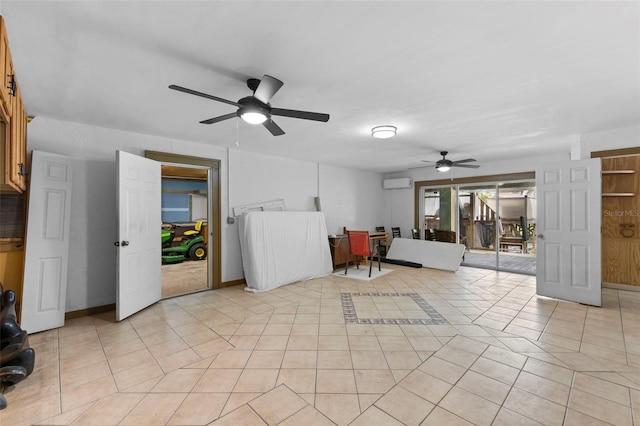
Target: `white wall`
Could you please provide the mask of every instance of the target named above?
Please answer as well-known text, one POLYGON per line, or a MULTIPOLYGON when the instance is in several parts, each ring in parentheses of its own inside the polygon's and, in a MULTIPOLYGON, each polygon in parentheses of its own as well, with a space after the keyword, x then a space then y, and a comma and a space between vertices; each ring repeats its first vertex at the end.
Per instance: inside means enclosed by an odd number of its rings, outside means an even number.
POLYGON ((383 222, 384 215, 380 174, 330 167, 313 163, 256 154, 209 145, 95 127, 87 125, 38 117, 28 125, 28 150, 38 150, 67 155, 74 158, 74 175, 71 220, 71 245, 66 312, 115 303, 115 242, 117 224, 115 174, 115 151, 120 150, 139 155, 150 150, 216 159, 221 161, 222 263, 222 281, 233 281, 243 277, 237 230, 237 224, 228 225, 225 220, 230 213, 229 207, 283 198, 288 210, 314 210, 313 198, 319 194, 330 234, 336 233, 344 226, 360 227, 371 229, 383 222))
POLYGON ((598 151, 638 147, 640 146, 640 126, 622 128, 584 134, 572 149, 572 154, 573 158, 590 158, 592 151, 598 151))
POLYGON ((382 187, 382 174, 341 168, 325 165, 319 165, 319 193, 322 209, 326 216, 328 233, 333 234, 341 234, 344 227, 355 229, 374 231, 376 226, 384 225, 384 191, 382 187))

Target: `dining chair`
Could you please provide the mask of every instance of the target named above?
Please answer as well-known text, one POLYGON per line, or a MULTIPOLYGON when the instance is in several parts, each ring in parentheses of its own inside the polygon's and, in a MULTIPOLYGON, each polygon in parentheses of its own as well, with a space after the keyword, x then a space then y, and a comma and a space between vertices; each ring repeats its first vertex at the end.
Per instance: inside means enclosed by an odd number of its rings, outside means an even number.
POLYGON ((401 238, 401 234, 400 227, 392 227, 392 237, 395 238, 401 238))
MULTIPOLYGON (((388 248, 385 241, 379 241, 379 249, 380 253, 382 256, 386 256, 387 252, 387 248, 388 248)), ((385 227, 383 226, 376 226, 376 232, 386 232, 385 227)))
POLYGON ((377 256, 378 260, 378 268, 381 272, 381 259, 380 261, 379 243, 376 244, 372 250, 368 231, 353 231, 347 230, 347 236, 348 238, 350 255, 347 259, 345 270, 345 275, 347 275, 349 264, 349 260, 351 256, 356 256, 355 263, 356 261, 356 268, 359 269, 359 261, 357 256, 361 256, 370 257, 369 268, 369 278, 371 276, 374 257, 377 256))

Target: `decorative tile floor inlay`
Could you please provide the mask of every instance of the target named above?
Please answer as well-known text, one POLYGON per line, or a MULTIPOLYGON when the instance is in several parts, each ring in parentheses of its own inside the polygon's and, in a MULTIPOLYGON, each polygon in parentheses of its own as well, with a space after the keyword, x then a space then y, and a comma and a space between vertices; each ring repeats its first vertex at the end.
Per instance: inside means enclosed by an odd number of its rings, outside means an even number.
POLYGON ((417 293, 340 293, 345 323, 370 324, 408 324, 435 325, 450 324, 444 317, 417 293))

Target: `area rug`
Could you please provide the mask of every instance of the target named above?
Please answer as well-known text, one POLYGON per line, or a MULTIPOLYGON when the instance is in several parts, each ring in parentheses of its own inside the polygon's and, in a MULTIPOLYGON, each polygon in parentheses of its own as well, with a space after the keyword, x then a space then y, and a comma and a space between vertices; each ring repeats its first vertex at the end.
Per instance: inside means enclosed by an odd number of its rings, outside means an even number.
POLYGON ((366 265, 361 265, 359 269, 353 268, 349 268, 347 276, 344 272, 344 268, 331 275, 367 281, 373 280, 394 271, 391 269, 387 269, 383 268, 379 272, 375 264, 371 273, 371 277, 369 277, 369 267, 366 265))

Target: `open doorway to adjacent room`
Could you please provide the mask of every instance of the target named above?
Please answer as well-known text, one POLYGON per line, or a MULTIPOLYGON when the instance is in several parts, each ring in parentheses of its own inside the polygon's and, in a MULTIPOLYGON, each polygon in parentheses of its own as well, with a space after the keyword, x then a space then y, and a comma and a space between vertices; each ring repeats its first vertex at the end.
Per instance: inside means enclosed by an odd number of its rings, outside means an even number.
POLYGON ((162 190, 162 226, 160 230, 162 238, 162 299, 220 287, 220 265, 221 261, 219 231, 220 227, 219 198, 219 161, 170 154, 147 152, 146 156, 161 162, 162 190))

